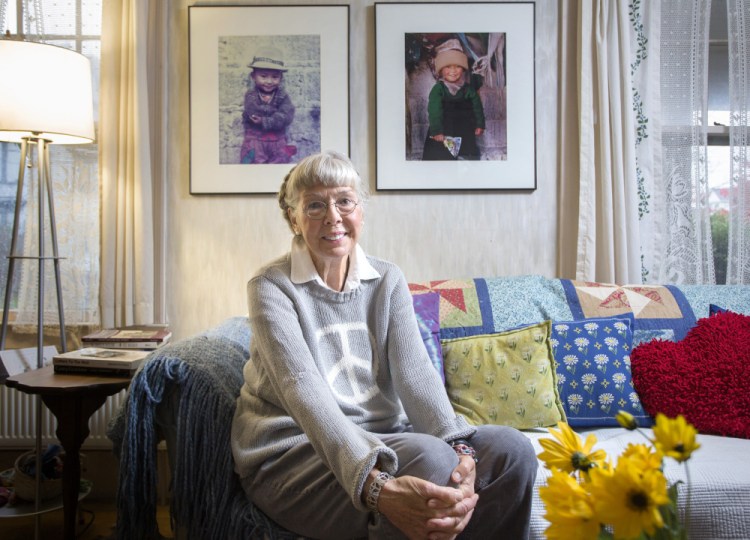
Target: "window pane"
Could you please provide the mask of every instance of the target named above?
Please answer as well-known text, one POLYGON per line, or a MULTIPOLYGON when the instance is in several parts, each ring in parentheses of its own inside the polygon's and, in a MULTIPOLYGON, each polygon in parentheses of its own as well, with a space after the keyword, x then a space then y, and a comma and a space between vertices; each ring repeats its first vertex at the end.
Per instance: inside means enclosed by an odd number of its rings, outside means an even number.
POLYGON ((709 29, 710 39, 713 40, 728 40, 727 23, 727 11, 726 0, 713 0, 711 4, 710 25, 709 29))
MULTIPOLYGON (((730 169, 729 146, 708 146, 707 150, 708 162, 708 176, 709 186, 712 190, 722 188, 728 189, 730 181, 730 169)), ((721 207, 728 210, 728 192, 727 190, 726 207, 722 203, 721 207)), ((713 202, 710 203, 712 211, 716 209, 713 202)), ((717 198, 716 204, 719 203, 717 198)))
POLYGON ((6 2, 5 12, 5 16, 0 22, 2 25, 2 29, 3 33, 7 30, 13 35, 17 34, 17 11, 16 7, 15 0, 10 0, 6 2))
POLYGON ((82 19, 82 35, 95 35, 97 36, 101 34, 101 23, 102 11, 101 0, 82 0, 82 11, 81 15, 82 19))
POLYGON ((93 110, 95 125, 98 125, 99 99, 100 74, 101 44, 100 40, 85 40, 82 42, 81 53, 89 59, 91 63, 92 76, 93 96, 94 101, 93 110))
POLYGON ((44 0, 42 8, 44 31, 45 35, 62 35, 73 36, 77 34, 76 28, 77 8, 75 0, 62 1, 60 0, 44 0))
POLYGON ((719 125, 729 126, 729 101, 728 78, 728 42, 726 0, 714 0, 711 5, 711 12, 709 38, 708 89, 708 126, 719 125))
POLYGON ((709 125, 729 125, 729 101, 728 58, 728 46, 723 44, 712 44, 709 49, 708 79, 708 119, 709 125))
MULTIPOLYGON (((713 253, 716 284, 726 284, 730 190, 730 157, 728 132, 711 138, 707 151, 708 166, 709 200, 713 253)), ((708 126, 722 125, 729 126, 729 87, 728 44, 726 0, 714 0, 711 6, 708 76, 708 126)))
POLYGON ((709 200, 713 253, 716 281, 717 285, 726 283, 729 214, 730 184, 730 163, 728 146, 708 146, 708 176, 710 192, 709 200))

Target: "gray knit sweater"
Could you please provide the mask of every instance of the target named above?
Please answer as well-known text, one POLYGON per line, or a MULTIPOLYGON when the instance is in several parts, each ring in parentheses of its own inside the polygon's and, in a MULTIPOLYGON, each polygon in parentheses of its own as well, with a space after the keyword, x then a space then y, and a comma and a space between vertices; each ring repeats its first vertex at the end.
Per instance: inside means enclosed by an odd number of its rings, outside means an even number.
POLYGON ((376 434, 401 432, 409 430, 431 434, 446 441, 470 435, 476 430, 453 412, 440 378, 430 362, 420 335, 405 277, 395 265, 369 256, 368 261, 381 275, 380 279, 364 280, 354 291, 342 293, 324 289, 314 282, 295 284, 290 280, 291 260, 287 254, 267 266, 248 282, 249 315, 252 332, 251 355, 244 369, 244 380, 232 426, 232 449, 238 474, 243 478, 252 476, 262 463, 305 441, 309 440, 324 463, 330 468, 357 508, 366 510, 359 497, 367 475, 379 458, 383 470, 394 473, 398 467, 396 454, 382 443, 376 434))

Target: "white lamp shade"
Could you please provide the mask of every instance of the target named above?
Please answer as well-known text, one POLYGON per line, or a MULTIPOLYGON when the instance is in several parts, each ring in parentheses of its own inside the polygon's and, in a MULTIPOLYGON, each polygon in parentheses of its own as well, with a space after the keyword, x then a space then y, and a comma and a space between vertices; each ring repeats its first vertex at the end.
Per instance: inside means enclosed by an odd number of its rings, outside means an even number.
POLYGON ((46 44, 6 39, 0 39, 0 76, 2 80, 0 87, 0 141, 19 142, 28 137, 43 138, 51 143, 64 144, 79 144, 92 142, 95 137, 94 131, 91 69, 89 60, 84 56, 69 49, 46 44))

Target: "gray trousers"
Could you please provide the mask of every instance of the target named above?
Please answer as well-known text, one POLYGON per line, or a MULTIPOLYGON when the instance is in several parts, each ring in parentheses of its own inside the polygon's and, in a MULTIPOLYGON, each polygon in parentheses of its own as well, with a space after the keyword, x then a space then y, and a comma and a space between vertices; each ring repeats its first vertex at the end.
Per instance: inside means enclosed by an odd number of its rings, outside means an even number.
MULTIPOLYGON (((383 516, 373 520, 369 513, 357 510, 330 470, 320 460, 310 444, 303 444, 285 453, 282 457, 266 466, 252 478, 246 479, 243 486, 255 505, 278 524, 302 536, 326 540, 340 540, 352 538, 401 539, 406 537, 383 516)), ((470 523, 458 538, 489 540, 499 539, 520 540, 528 538, 532 494, 537 468, 537 460, 532 445, 524 435, 510 427, 482 425, 471 439, 479 460, 475 490, 480 496, 470 523)), ((411 475, 442 485, 449 485, 451 473, 458 463, 458 459, 451 447, 441 440, 428 435, 408 433, 378 435, 398 456, 399 468, 395 476, 411 475)))

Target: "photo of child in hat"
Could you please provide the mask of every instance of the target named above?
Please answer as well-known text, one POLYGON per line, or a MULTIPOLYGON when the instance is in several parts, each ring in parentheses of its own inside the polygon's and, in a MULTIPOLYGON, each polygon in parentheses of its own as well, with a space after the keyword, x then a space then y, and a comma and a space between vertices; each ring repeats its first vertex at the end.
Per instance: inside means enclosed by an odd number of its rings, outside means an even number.
POLYGON ((485 132, 485 118, 483 106, 478 91, 470 84, 469 61, 458 39, 450 38, 436 46, 434 52, 434 67, 437 80, 429 94, 427 107, 429 126, 422 157, 423 160, 479 160, 481 156, 477 138, 485 132))
POLYGON ((244 137, 240 153, 240 164, 278 164, 289 163, 296 152, 296 148, 288 144, 287 131, 294 118, 295 108, 290 97, 282 86, 284 75, 287 70, 281 50, 275 47, 263 47, 257 49, 250 64, 251 71, 249 77, 250 86, 245 94, 242 118, 244 130, 244 137))

